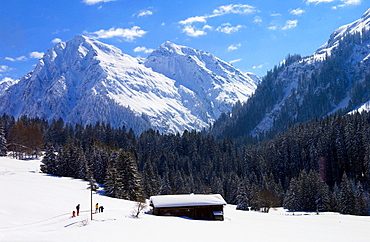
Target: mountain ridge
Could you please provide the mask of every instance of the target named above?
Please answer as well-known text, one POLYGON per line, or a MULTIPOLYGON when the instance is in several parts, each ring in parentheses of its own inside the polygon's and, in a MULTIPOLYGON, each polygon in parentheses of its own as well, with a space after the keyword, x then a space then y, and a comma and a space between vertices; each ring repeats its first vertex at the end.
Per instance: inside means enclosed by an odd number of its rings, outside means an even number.
MULTIPOLYGON (((175 133, 193 129, 200 130, 207 127, 224 110, 217 107, 227 107, 230 111, 233 104, 238 101, 232 91, 226 94, 232 96, 230 100, 226 97, 220 101, 217 97, 207 96, 207 93, 197 93, 182 84, 176 84, 177 80, 172 79, 159 72, 147 67, 138 59, 125 54, 119 49, 83 35, 76 35, 72 40, 59 43, 49 49, 39 61, 34 70, 6 89, 0 97, 0 111, 17 118, 23 115, 43 118, 49 121, 62 118, 68 123, 91 124, 98 122, 108 123, 115 127, 126 126, 126 128, 133 128, 138 134, 149 128, 153 128, 165 133, 175 133)), ((234 71, 246 81, 242 85, 251 87, 251 94, 255 88, 254 81, 239 71, 234 71)), ((240 84, 230 79, 228 84, 238 89, 240 84)), ((181 47, 166 41, 163 45, 170 45, 174 49, 181 47)), ((206 74, 218 77, 214 72, 210 71, 206 74)), ((182 70, 187 73, 187 67, 183 65, 182 70)), ((186 47, 190 51, 195 52, 199 51, 186 47)), ((204 63, 198 62, 197 68, 204 63)), ((213 60, 213 55, 209 54, 213 60)))
POLYGON ((211 134, 222 137, 232 134, 237 137, 243 135, 250 135, 258 137, 270 136, 286 129, 298 122, 306 122, 317 118, 321 118, 337 112, 344 114, 356 110, 370 99, 370 48, 370 8, 360 19, 349 24, 340 27, 331 34, 328 41, 310 56, 303 58, 299 55, 290 55, 279 65, 267 73, 253 95, 245 104, 235 107, 229 117, 225 116, 215 122, 212 128, 211 134))

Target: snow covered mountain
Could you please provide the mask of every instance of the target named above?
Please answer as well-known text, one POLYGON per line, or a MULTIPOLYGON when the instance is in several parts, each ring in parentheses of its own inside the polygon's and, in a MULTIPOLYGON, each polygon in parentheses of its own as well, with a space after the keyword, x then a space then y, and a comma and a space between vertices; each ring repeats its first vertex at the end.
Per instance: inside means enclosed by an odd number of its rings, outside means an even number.
MULTIPOLYGON (((194 70, 203 68, 207 63, 203 61, 189 67, 183 60, 173 57, 181 71, 181 83, 164 75, 174 72, 170 65, 162 66, 156 65, 151 68, 147 67, 139 60, 123 53, 118 48, 78 34, 73 40, 60 43, 49 49, 38 63, 34 71, 23 77, 13 85, 0 92, 0 111, 17 118, 24 114, 30 117, 39 117, 49 120, 62 118, 67 123, 93 124, 100 122, 110 123, 113 127, 119 127, 123 125, 139 133, 149 128, 153 128, 165 133, 181 132, 186 129, 195 129, 199 130, 208 126, 221 112, 230 110, 232 105, 238 100, 245 101, 256 87, 255 81, 238 71, 230 65, 209 54, 187 48, 187 50, 200 53, 222 64, 222 69, 208 70, 202 74, 203 87, 198 87, 200 80, 196 82, 187 81, 186 77, 193 76, 194 70), (205 91, 199 93, 200 88, 205 91)), ((158 59, 165 46, 170 46, 174 49, 181 48, 173 44, 166 42, 155 52, 158 59)), ((144 61, 148 67, 154 55, 144 61)))
POLYGON ((196 100, 200 104, 197 115, 200 115, 211 122, 216 118, 220 116, 221 113, 230 111, 232 106, 237 101, 245 102, 249 98, 256 88, 256 81, 247 75, 245 75, 228 63, 223 61, 209 53, 183 46, 176 45, 167 41, 151 54, 144 62, 145 66, 152 68, 155 71, 163 74, 169 78, 176 80, 176 84, 185 99, 185 105, 189 108, 194 105, 190 100, 196 100), (191 93, 187 92, 187 88, 193 91, 191 93))
POLYGON ((359 109, 363 110, 370 106, 367 103, 370 99, 370 8, 359 20, 339 28, 332 33, 328 41, 311 56, 303 58, 298 55, 289 55, 283 63, 267 73, 253 95, 243 107, 236 107, 229 119, 216 121, 213 132, 219 135, 232 133, 236 135, 245 134, 251 134, 255 136, 271 131, 275 133, 284 130, 290 125, 300 122, 306 122, 315 118, 321 118, 336 112, 344 114, 359 109))

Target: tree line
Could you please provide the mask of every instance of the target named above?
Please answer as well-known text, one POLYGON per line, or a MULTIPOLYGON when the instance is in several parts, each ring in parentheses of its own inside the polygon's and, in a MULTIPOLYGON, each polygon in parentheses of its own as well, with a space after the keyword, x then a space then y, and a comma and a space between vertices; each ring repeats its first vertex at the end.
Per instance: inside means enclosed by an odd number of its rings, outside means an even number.
MULTIPOLYGON (((230 137, 219 140, 210 135, 194 131, 185 131, 181 134, 163 134, 150 129, 138 135, 124 127, 115 129, 108 124, 100 123, 85 126, 65 124, 61 119, 48 123, 42 120, 22 117, 18 120, 4 115, 0 119, 4 132, 5 142, 14 139, 13 130, 36 130, 41 133, 43 145, 36 146, 31 152, 27 150, 17 151, 16 146, 6 145, 9 154, 23 152, 25 157, 44 151, 41 170, 46 173, 58 176, 66 176, 95 181, 104 185, 104 190, 108 196, 132 200, 140 200, 157 194, 220 193, 228 203, 237 204, 239 209, 262 209, 267 212, 270 207, 284 206, 293 211, 335 211, 351 214, 368 215, 369 201, 370 171, 370 113, 366 113, 341 116, 335 115, 309 123, 295 125, 286 132, 279 134, 273 139, 255 144, 238 141, 230 137)), ((19 146, 33 147, 29 143, 25 132, 23 139, 18 139, 19 146)))

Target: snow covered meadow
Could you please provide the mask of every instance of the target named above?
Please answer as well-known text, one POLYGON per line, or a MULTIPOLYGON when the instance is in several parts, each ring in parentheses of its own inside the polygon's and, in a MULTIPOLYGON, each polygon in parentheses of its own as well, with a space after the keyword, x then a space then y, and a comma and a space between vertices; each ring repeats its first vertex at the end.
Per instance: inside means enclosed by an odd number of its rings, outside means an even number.
POLYGON ((39 172, 40 160, 22 161, 0 156, 0 241, 369 241, 370 235, 370 217, 343 215, 335 213, 295 213, 287 212, 283 208, 271 209, 269 214, 257 212, 236 210, 234 205, 225 205, 225 221, 199 221, 185 218, 171 217, 161 217, 148 214, 143 214, 137 219, 131 217, 131 212, 135 206, 134 202, 106 197, 97 193, 93 193, 93 204, 97 203, 104 206, 104 212, 93 215, 93 221, 90 220, 90 193, 87 182, 69 178, 53 177, 39 172), (79 217, 71 218, 72 212, 79 202, 81 206, 81 213, 79 217))

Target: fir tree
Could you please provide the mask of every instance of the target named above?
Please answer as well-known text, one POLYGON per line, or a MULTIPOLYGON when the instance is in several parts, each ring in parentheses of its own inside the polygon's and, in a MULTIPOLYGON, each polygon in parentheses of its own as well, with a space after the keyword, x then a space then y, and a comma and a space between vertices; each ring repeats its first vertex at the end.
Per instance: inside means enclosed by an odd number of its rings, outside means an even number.
POLYGON ((341 184, 341 189, 339 203, 339 211, 344 214, 357 214, 356 196, 354 182, 347 178, 346 172, 343 176, 341 184))
POLYGON ((362 185, 359 183, 357 187, 356 194, 357 213, 359 215, 368 215, 368 210, 367 199, 363 189, 362 185))
MULTIPOLYGON (((115 163, 111 162, 110 162, 108 166, 108 168, 106 172, 106 176, 104 184, 104 190, 106 195, 115 198, 120 198, 120 193, 122 185, 123 187, 122 181, 116 168, 115 167, 115 163)), ((115 155, 116 154, 112 155, 115 156, 115 155)))
POLYGON ((40 167, 41 171, 45 173, 53 175, 57 175, 57 166, 56 157, 57 157, 55 153, 54 146, 50 143, 49 142, 46 146, 45 151, 44 157, 43 157, 41 166, 40 167))
POLYGON ((132 155, 122 150, 121 150, 118 155, 118 161, 117 159, 118 166, 118 170, 123 180, 123 184, 124 194, 127 197, 124 199, 127 199, 135 201, 141 201, 143 198, 143 193, 141 175, 138 170, 137 164, 132 155))
POLYGON ((6 156, 7 154, 7 139, 6 141, 4 130, 2 125, 0 125, 0 156, 6 156))
POLYGON ((239 184, 236 198, 237 204, 237 205, 236 209, 240 210, 244 210, 248 211, 249 209, 249 198, 247 192, 247 187, 249 187, 249 184, 244 181, 239 184))
POLYGON ((144 189, 146 195, 149 197, 154 195, 158 195, 160 191, 160 183, 159 179, 158 172, 154 169, 151 161, 147 161, 144 165, 143 172, 143 181, 144 185, 143 189, 144 189))
POLYGON ((294 178, 292 178, 290 182, 289 188, 284 198, 284 202, 283 203, 286 208, 291 211, 298 211, 301 209, 299 205, 299 199, 296 193, 297 193, 298 189, 298 181, 294 178))
POLYGON ((110 165, 107 172, 107 176, 105 184, 105 190, 108 196, 112 196, 118 198, 126 199, 135 201, 139 201, 143 200, 143 192, 142 185, 141 176, 137 168, 137 165, 131 154, 124 151, 120 150, 115 158, 110 165))
POLYGON ((331 196, 330 206, 330 210, 334 212, 339 212, 340 210, 339 206, 340 202, 339 200, 340 198, 340 194, 339 187, 335 183, 333 190, 333 192, 331 196))

